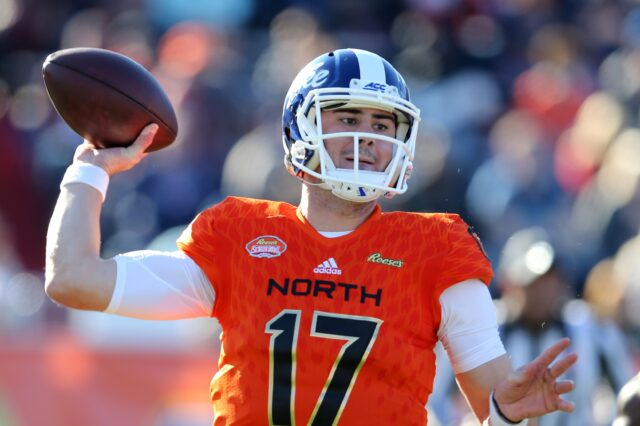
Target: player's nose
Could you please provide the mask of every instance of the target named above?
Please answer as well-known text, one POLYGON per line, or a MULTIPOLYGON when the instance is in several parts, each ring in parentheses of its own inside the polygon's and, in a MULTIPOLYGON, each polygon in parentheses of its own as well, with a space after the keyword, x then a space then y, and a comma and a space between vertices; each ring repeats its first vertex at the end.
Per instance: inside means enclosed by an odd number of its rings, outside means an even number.
POLYGON ((374 145, 376 142, 376 140, 374 138, 370 137, 361 137, 358 139, 359 145, 370 146, 374 145))

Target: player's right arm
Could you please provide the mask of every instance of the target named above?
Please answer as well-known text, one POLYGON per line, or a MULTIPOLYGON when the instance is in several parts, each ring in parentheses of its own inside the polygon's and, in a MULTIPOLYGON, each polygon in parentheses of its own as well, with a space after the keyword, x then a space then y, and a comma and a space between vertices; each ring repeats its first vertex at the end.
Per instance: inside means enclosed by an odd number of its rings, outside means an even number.
MULTIPOLYGON (((117 271, 116 262, 112 259, 101 259, 100 254, 100 233, 99 220, 102 202, 102 194, 96 189, 83 183, 71 183, 63 187, 51 218, 47 234, 45 278, 45 289, 49 297, 60 304, 78 309, 103 311, 109 304, 115 287, 117 271)), ((124 148, 95 149, 92 145, 85 143, 77 148, 74 158, 74 162, 93 164, 105 170, 109 176, 132 168, 144 158, 146 149, 151 143, 158 128, 154 123, 146 127, 131 146, 124 148)))

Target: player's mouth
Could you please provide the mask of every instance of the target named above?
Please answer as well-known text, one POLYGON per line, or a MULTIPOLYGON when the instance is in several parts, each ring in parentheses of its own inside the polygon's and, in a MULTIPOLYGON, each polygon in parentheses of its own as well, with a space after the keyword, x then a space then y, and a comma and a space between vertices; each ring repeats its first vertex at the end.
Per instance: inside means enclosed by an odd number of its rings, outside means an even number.
MULTIPOLYGON (((375 159, 368 157, 364 157, 360 156, 358 160, 359 161, 359 165, 362 165, 375 166, 376 163, 375 159)), ((356 159, 352 156, 347 156, 346 158, 345 156, 345 161, 350 163, 353 164, 355 160, 356 159)))
MULTIPOLYGON (((370 158, 366 157, 359 157, 358 170, 377 171, 376 161, 370 158)), ((353 169, 354 163, 354 157, 345 157, 345 168, 353 169)))

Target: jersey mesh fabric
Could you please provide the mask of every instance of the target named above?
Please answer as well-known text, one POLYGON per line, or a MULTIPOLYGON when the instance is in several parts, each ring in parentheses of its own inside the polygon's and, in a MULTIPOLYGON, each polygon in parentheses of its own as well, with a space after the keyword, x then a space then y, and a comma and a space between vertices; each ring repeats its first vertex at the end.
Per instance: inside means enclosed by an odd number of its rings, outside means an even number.
POLYGON ((492 277, 491 265, 462 219, 452 214, 382 213, 379 207, 357 230, 343 237, 326 238, 317 233, 294 206, 285 203, 230 197, 221 203, 201 213, 178 239, 178 246, 202 268, 215 288, 216 300, 212 314, 222 326, 219 368, 211 383, 211 394, 214 411, 214 425, 237 424, 269 424, 270 418, 281 414, 283 403, 276 400, 283 395, 291 395, 290 417, 297 424, 309 424, 313 416, 329 413, 338 424, 426 424, 425 404, 431 391, 435 369, 434 348, 440 317, 439 295, 450 285, 475 277, 488 284, 492 277), (354 337, 348 337, 350 325, 377 324, 377 333, 363 337, 370 344, 364 353, 356 352, 354 360, 342 360, 354 337), (295 356, 287 358, 277 340, 285 338, 273 324, 282 314, 297 321, 296 338, 288 348, 295 356), (346 331, 328 335, 317 328, 313 316, 336 318, 346 331), (254 257, 249 252, 261 236, 263 244, 277 246, 271 257, 254 257), (326 385, 341 374, 346 375, 347 391, 326 385), (273 378, 273 371, 283 372, 288 370, 294 375, 273 378))

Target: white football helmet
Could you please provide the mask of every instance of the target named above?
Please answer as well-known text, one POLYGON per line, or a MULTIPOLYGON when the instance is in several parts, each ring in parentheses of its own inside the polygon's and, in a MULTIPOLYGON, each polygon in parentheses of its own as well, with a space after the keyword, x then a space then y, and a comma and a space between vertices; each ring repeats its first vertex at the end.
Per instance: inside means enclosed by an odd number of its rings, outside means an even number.
POLYGON ((327 53, 315 59, 302 69, 293 82, 286 97, 283 110, 283 143, 285 151, 285 163, 290 173, 304 179, 305 174, 321 180, 320 185, 340 198, 355 202, 366 202, 377 199, 381 195, 390 196, 406 192, 408 178, 411 171, 420 114, 419 109, 410 102, 408 90, 403 78, 388 61, 371 52, 355 49, 342 49, 327 53), (329 108, 374 108, 393 113, 396 119, 396 136, 390 137, 371 133, 355 132, 323 133, 321 110, 329 108), (361 170, 358 157, 359 140, 372 139, 393 144, 393 157, 383 172, 361 170), (353 137, 354 153, 353 168, 337 168, 324 147, 327 139, 353 137))

